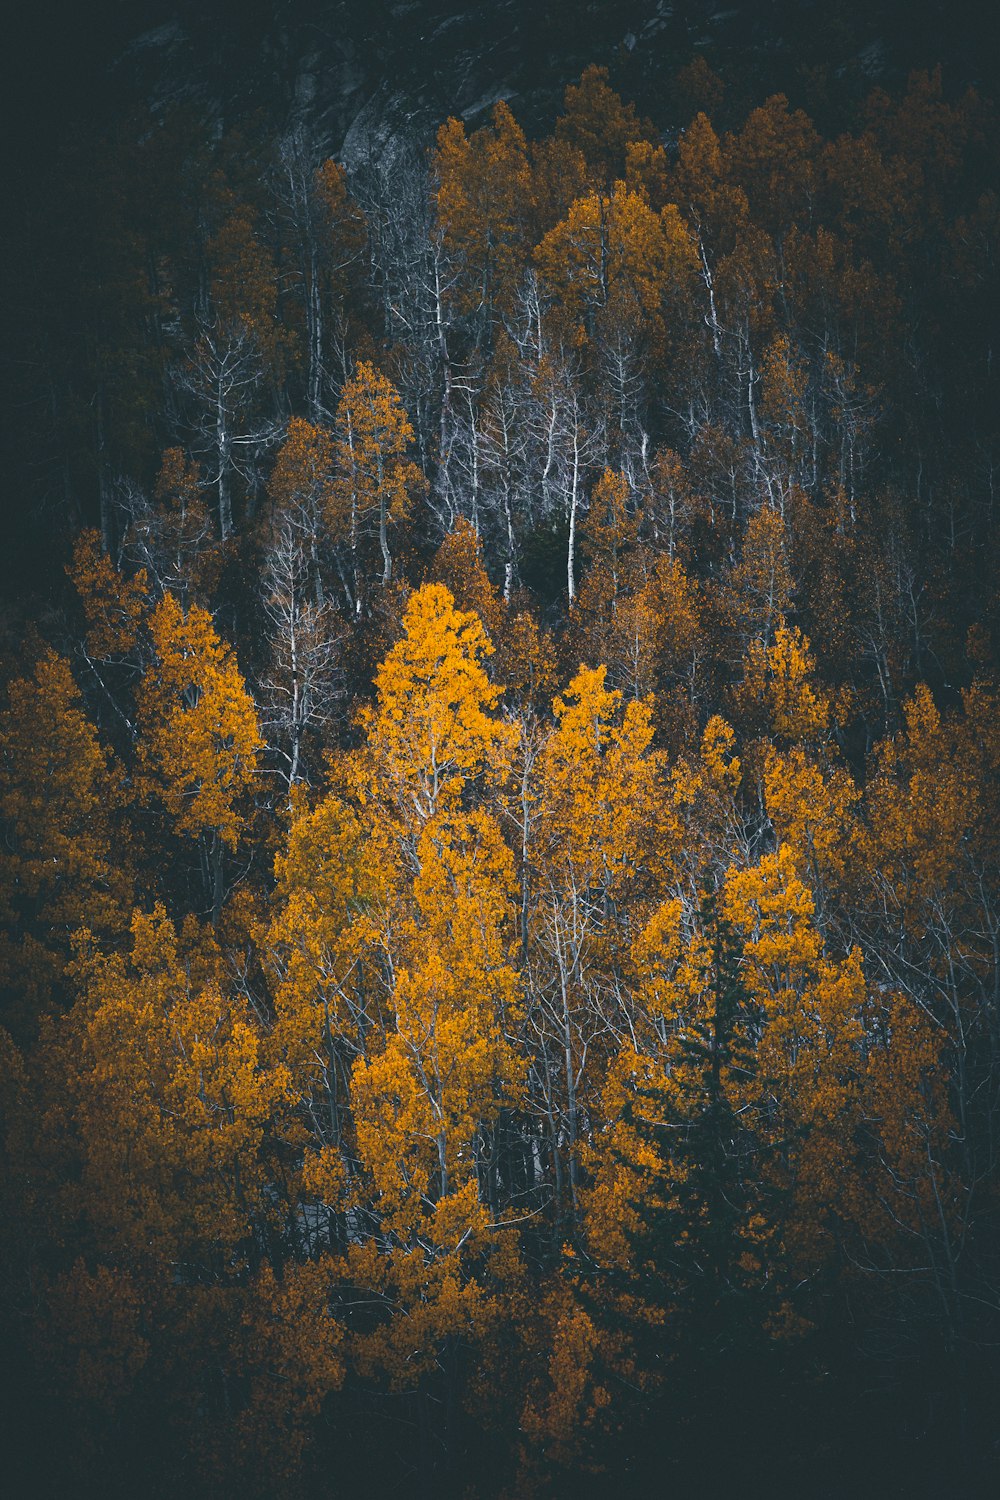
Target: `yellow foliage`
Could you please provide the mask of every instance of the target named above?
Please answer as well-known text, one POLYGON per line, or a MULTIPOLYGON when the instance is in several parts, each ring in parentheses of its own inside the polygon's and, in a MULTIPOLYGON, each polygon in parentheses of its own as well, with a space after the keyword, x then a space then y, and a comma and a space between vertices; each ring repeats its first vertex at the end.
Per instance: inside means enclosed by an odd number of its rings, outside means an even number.
POLYGON ((451 118, 439 129, 434 164, 437 179, 436 208, 446 250, 463 269, 454 295, 461 311, 470 312, 485 306, 511 311, 530 246, 530 223, 535 191, 525 137, 505 101, 495 105, 491 125, 480 128, 467 139, 461 122, 451 118))
POLYGON ((372 363, 361 361, 343 388, 338 406, 333 451, 337 471, 332 485, 324 491, 328 524, 334 541, 349 544, 355 577, 354 600, 356 610, 360 610, 359 547, 373 529, 377 529, 382 561, 382 586, 388 585, 392 576, 392 561, 389 546, 389 527, 403 519, 409 511, 412 496, 425 485, 419 468, 406 456, 415 434, 395 387, 372 363))
POLYGON ((508 1040, 516 1025, 519 1005, 516 977, 509 963, 515 884, 512 859, 493 820, 481 812, 428 822, 417 845, 418 873, 413 886, 415 909, 404 930, 392 998, 395 1023, 380 1052, 354 1062, 351 1085, 359 1154, 392 1224, 401 1232, 417 1226, 433 1209, 434 1221, 424 1232, 457 1237, 487 1227, 475 1180, 475 1137, 519 1091, 524 1066, 508 1040))
POLYGON ((565 90, 563 115, 556 121, 555 139, 576 149, 584 158, 593 183, 605 188, 623 175, 629 144, 644 142, 654 146, 661 144, 650 122, 639 119, 632 103, 627 103, 610 87, 608 69, 593 64, 585 68, 578 83, 570 83, 565 90))
POLYGON ((787 526, 778 509, 764 505, 750 518, 744 535, 742 557, 729 576, 726 601, 732 624, 737 633, 741 654, 745 654, 753 641, 769 642, 773 632, 783 625, 794 594, 794 583, 789 564, 787 526))
POLYGON ((149 625, 155 656, 140 685, 137 705, 139 778, 142 795, 162 801, 178 833, 193 838, 212 833, 228 848, 236 848, 246 825, 246 804, 253 789, 262 745, 254 706, 231 650, 218 638, 210 613, 193 604, 186 614, 176 600, 167 593, 154 612, 149 625))
MULTIPOLYGON (((274 861, 277 884, 273 917, 262 938, 275 979, 276 1021, 271 1044, 292 1069, 296 1086, 309 1098, 324 1072, 324 1047, 332 1035, 359 1046, 366 1017, 364 1000, 366 965, 379 941, 378 915, 389 897, 384 868, 366 856, 361 826, 355 814, 332 793, 312 811, 301 806, 292 820, 286 849, 274 861)), ((376 996, 369 994, 366 1006, 370 1012, 376 996)))
POLYGON ((66 660, 48 649, 38 658, 31 676, 10 681, 0 716, 0 818, 5 832, 0 857, 0 980, 13 999, 18 1026, 31 1024, 47 1003, 68 955, 70 935, 82 925, 107 935, 121 928, 130 899, 129 851, 116 841, 115 814, 122 788, 83 708, 81 696, 66 660))
POLYGON ((550 702, 557 679, 557 660, 551 634, 539 625, 534 615, 526 609, 516 612, 509 620, 498 647, 498 665, 508 695, 513 701, 536 707, 550 702))
POLYGON ((342 1387, 347 1367, 344 1330, 335 1313, 341 1266, 329 1256, 304 1264, 288 1263, 279 1282, 268 1264, 261 1268, 252 1285, 252 1296, 243 1316, 245 1335, 240 1362, 249 1386, 249 1401, 239 1420, 240 1436, 249 1447, 256 1463, 265 1462, 271 1483, 294 1474, 312 1434, 311 1426, 328 1396, 342 1387))
POLYGON ((553 701, 557 727, 545 745, 541 760, 543 849, 554 870, 570 870, 572 883, 579 891, 598 886, 620 894, 624 882, 643 860, 644 842, 654 835, 657 784, 662 757, 652 749, 651 701, 631 701, 621 713, 621 692, 605 688, 606 668, 581 667, 564 694, 553 701))
POLYGON ((636 1373, 603 1322, 591 1313, 568 1285, 556 1283, 541 1300, 534 1337, 546 1363, 530 1387, 518 1425, 526 1443, 522 1456, 522 1475, 528 1475, 540 1460, 550 1476, 554 1467, 569 1469, 580 1457, 594 1428, 609 1414, 612 1394, 600 1376, 612 1361, 617 1373, 633 1381, 636 1373))
POLYGON ((573 203, 565 220, 548 233, 534 252, 540 276, 571 322, 581 324, 590 335, 594 330, 596 316, 605 308, 614 321, 647 322, 656 341, 665 336, 665 310, 688 298, 697 269, 697 253, 691 236, 673 204, 657 215, 643 197, 617 181, 609 198, 595 192, 573 203))
POLYGON ((472 525, 463 517, 459 517, 453 529, 442 541, 428 574, 428 581, 440 583, 449 589, 459 609, 478 616, 490 641, 497 647, 503 626, 505 612, 484 566, 481 539, 472 525))
POLYGON ((815 679, 815 660, 810 651, 809 642, 798 629, 782 623, 775 630, 773 642, 769 645, 760 640, 751 641, 747 655, 744 680, 740 690, 740 700, 751 714, 755 705, 763 705, 771 733, 785 741, 814 743, 823 740, 829 732, 831 715, 830 699, 815 679))
POLYGON ((86 646, 90 655, 100 660, 126 656, 133 650, 148 608, 146 572, 142 568, 129 578, 116 568, 103 549, 98 531, 85 528, 74 542, 73 563, 67 570, 79 594, 87 622, 86 646))
POLYGON ((315 507, 318 512, 326 511, 335 503, 332 490, 334 453, 333 434, 328 430, 294 416, 289 422, 287 435, 278 453, 268 484, 268 492, 278 510, 288 510, 297 505, 315 507))
POLYGON ((493 713, 502 691, 490 683, 482 663, 494 652, 478 616, 458 610, 447 587, 428 583, 412 595, 403 614, 403 638, 392 648, 376 675, 377 703, 359 716, 368 741, 356 773, 356 788, 364 801, 375 797, 388 801, 405 824, 430 820, 440 809, 456 807, 466 786, 481 774, 497 778, 511 752, 516 732, 493 713))
POLYGON ((246 999, 223 993, 219 958, 192 928, 181 941, 161 906, 151 914, 134 914, 131 954, 104 956, 84 942, 75 968, 83 993, 73 1015, 65 1056, 66 1088, 81 1151, 79 1194, 105 1244, 143 1260, 165 1265, 187 1257, 205 1264, 230 1264, 241 1255, 254 1225, 268 1216, 266 1140, 289 1095, 288 1069, 265 1064, 260 1028, 246 999))
POLYGON ((849 772, 839 767, 826 771, 798 744, 784 754, 770 748, 766 757, 764 783, 766 808, 780 842, 795 850, 814 882, 830 878, 839 880, 843 877, 852 842, 857 837, 854 810, 861 795, 849 772))
POLYGON ((733 855, 737 839, 737 820, 736 797, 742 782, 743 770, 740 757, 735 754, 736 737, 731 726, 718 715, 713 715, 705 726, 697 760, 680 759, 671 770, 669 781, 670 805, 678 825, 676 834, 677 856, 697 872, 696 883, 701 883, 701 869, 719 858, 728 861, 733 855))

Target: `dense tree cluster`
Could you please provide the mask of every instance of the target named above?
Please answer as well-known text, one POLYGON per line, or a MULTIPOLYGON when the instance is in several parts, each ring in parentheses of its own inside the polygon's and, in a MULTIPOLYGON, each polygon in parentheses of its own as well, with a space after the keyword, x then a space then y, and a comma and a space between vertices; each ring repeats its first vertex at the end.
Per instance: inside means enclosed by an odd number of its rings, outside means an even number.
POLYGON ((39 493, 61 504, 92 484, 97 525, 76 525, 65 602, 34 625, 0 701, 0 939, 5 1319, 82 1481, 158 1494, 319 1495, 336 1483, 484 1496, 543 1496, 609 1473, 721 1472, 792 1413, 814 1455, 827 1411, 860 1380, 878 1420, 951 1441, 956 1463, 984 1449, 1000 1327, 1000 753, 996 469, 997 125, 988 104, 915 74, 901 98, 874 92, 849 131, 826 137, 781 95, 717 131, 722 82, 697 63, 682 78, 693 116, 673 146, 588 68, 549 135, 529 141, 504 102, 472 133, 450 119, 429 154, 401 149, 348 174, 302 133, 262 144, 232 133, 211 146, 182 114, 84 164, 75 190, 93 199, 70 281, 48 286, 24 430, 39 493))

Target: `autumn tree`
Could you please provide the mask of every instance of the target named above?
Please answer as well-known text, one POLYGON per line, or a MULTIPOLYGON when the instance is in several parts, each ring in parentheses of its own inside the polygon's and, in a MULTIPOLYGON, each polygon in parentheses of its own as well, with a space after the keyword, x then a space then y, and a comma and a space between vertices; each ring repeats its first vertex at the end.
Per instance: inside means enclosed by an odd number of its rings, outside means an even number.
POLYGON ((601 328, 606 338, 616 319, 646 330, 654 345, 665 337, 664 315, 687 297, 696 266, 694 246, 686 226, 672 205, 658 214, 649 207, 645 197, 616 182, 609 196, 593 193, 574 202, 564 222, 549 232, 536 251, 536 262, 544 282, 573 321, 580 321, 591 337, 601 328))
POLYGON ((404 828, 417 828, 446 809, 459 809, 466 788, 482 776, 499 778, 514 735, 495 713, 502 689, 490 682, 484 664, 494 650, 477 615, 458 610, 448 589, 439 584, 426 584, 411 597, 403 616, 403 637, 390 652, 376 674, 377 705, 362 712, 361 722, 366 732, 366 752, 358 767, 364 786, 392 807, 404 828))
POLYGON ((655 146, 661 144, 650 122, 639 119, 633 105, 624 103, 609 85, 607 69, 592 64, 584 70, 578 83, 567 85, 564 98, 564 114, 556 121, 555 136, 581 152, 593 182, 606 192, 616 180, 624 180, 627 146, 635 142, 647 142, 655 146))
POLYGON ((651 750, 650 703, 634 700, 621 710, 621 694, 605 687, 606 669, 581 668, 554 704, 556 727, 542 744, 529 785, 532 797, 513 804, 525 820, 522 900, 529 945, 533 1025, 543 1061, 539 1074, 559 1213, 577 1213, 580 1174, 579 1143, 591 1103, 602 1011, 617 1004, 617 956, 621 933, 614 914, 646 896, 657 858, 645 840, 653 831, 658 757, 651 750))
POLYGON ((473 1233, 486 1231, 498 1204, 498 1162, 489 1162, 489 1136, 501 1109, 516 1101, 524 1064, 512 1047, 519 1011, 516 976, 507 959, 514 932, 514 864, 494 821, 485 813, 433 817, 422 831, 416 848, 415 911, 403 933, 391 1002, 395 1023, 383 1046, 354 1065, 351 1084, 359 1151, 365 1170, 372 1173, 383 1208, 384 1229, 403 1239, 417 1230, 449 1250, 473 1233))
POLYGON ((482 127, 467 138, 461 122, 452 118, 439 130, 434 161, 437 218, 443 234, 445 251, 462 267, 455 289, 460 309, 467 313, 509 313, 530 248, 529 236, 533 183, 526 139, 506 103, 500 101, 494 108, 491 125, 482 127))
POLYGON ((235 1257, 257 1257, 252 1247, 255 1227, 262 1229, 268 1217, 267 1135, 287 1093, 287 1069, 265 1065, 258 1024, 245 997, 224 994, 217 955, 192 924, 180 935, 159 906, 151 914, 134 913, 128 954, 104 955, 85 937, 76 964, 82 994, 71 1026, 77 1055, 69 1067, 69 1104, 79 1136, 81 1159, 80 1194, 107 1254, 168 1266, 179 1262, 232 1272, 235 1257))
POLYGON ((90 662, 127 658, 136 650, 148 604, 148 575, 140 568, 131 576, 116 567, 101 545, 99 534, 91 529, 84 529, 76 539, 72 565, 68 570, 80 599, 86 623, 83 647, 90 662))
POLYGON ((41 651, 30 674, 8 682, 0 718, 0 815, 5 833, 0 865, 0 903, 3 924, 2 969, 18 1032, 32 1031, 58 989, 74 932, 84 926, 111 939, 119 927, 130 895, 130 857, 120 823, 123 787, 107 750, 101 745, 67 661, 50 649, 41 651))
POLYGON ((277 322, 278 280, 269 248, 258 235, 253 212, 248 205, 235 203, 204 247, 209 269, 209 295, 214 321, 223 328, 234 330, 242 328, 252 339, 269 367, 281 356, 281 333, 277 322))
POLYGON ((212 919, 219 922, 225 893, 225 851, 235 852, 247 831, 262 744, 253 703, 230 648, 219 638, 209 613, 194 604, 185 612, 172 595, 166 594, 149 621, 154 657, 140 684, 137 709, 139 787, 143 798, 163 808, 173 832, 198 844, 212 919))
POLYGON ((303 559, 317 607, 322 607, 326 599, 321 552, 327 514, 334 505, 334 436, 330 429, 293 417, 289 422, 285 439, 278 451, 268 483, 268 493, 274 509, 274 527, 276 535, 285 535, 303 559))
POLYGON ((429 581, 442 583, 451 593, 459 609, 478 616, 489 639, 496 645, 501 635, 505 617, 505 612, 485 568, 482 544, 472 525, 460 517, 453 530, 443 540, 431 565, 429 581))
POLYGON ((344 387, 338 407, 334 448, 337 473, 328 504, 328 518, 334 540, 347 543, 350 561, 350 577, 346 581, 348 596, 355 613, 360 613, 363 601, 361 574, 362 546, 372 526, 376 526, 382 565, 381 586, 386 587, 392 578, 392 558, 389 546, 390 527, 406 517, 413 493, 423 484, 420 470, 406 457, 414 432, 392 382, 371 364, 362 361, 344 387))

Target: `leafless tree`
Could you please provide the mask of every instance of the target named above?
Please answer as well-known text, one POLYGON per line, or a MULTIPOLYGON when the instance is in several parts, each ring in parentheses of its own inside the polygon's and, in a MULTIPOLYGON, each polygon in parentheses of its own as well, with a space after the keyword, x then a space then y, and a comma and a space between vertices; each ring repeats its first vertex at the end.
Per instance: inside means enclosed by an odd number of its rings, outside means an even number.
POLYGON ((228 324, 202 323, 187 359, 176 370, 177 382, 190 401, 194 452, 201 459, 208 485, 215 491, 220 538, 226 542, 233 534, 233 479, 238 475, 252 491, 258 480, 257 461, 268 446, 278 438, 280 424, 261 415, 257 396, 264 382, 264 365, 256 338, 246 322, 239 320, 228 324))
POLYGON ((281 516, 277 532, 270 548, 262 580, 262 601, 267 621, 270 663, 261 683, 261 723, 281 758, 289 788, 302 779, 303 742, 309 733, 322 733, 334 718, 343 689, 341 667, 341 629, 338 615, 328 603, 317 601, 311 575, 311 559, 291 514, 281 516))

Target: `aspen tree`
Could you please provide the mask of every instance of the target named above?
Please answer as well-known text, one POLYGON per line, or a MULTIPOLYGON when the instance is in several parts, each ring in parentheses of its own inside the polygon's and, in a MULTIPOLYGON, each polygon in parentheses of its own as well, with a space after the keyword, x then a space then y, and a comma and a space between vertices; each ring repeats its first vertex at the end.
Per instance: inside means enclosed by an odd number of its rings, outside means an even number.
POLYGON ((392 579, 392 557, 389 544, 390 527, 406 517, 413 493, 423 485, 420 469, 406 457, 415 434, 392 382, 371 364, 362 361, 343 389, 337 412, 334 451, 337 473, 327 500, 328 522, 334 542, 346 544, 350 560, 349 598, 355 614, 361 614, 364 597, 362 579, 363 547, 372 527, 376 529, 382 564, 381 583, 384 589, 392 579))
POLYGON ((201 849, 212 918, 218 924, 225 894, 224 851, 235 851, 246 833, 262 743, 255 708, 230 648, 218 637, 210 613, 193 604, 186 613, 168 593, 151 616, 150 628, 154 657, 139 687, 137 710, 139 784, 142 796, 161 805, 177 835, 195 840, 201 849))

